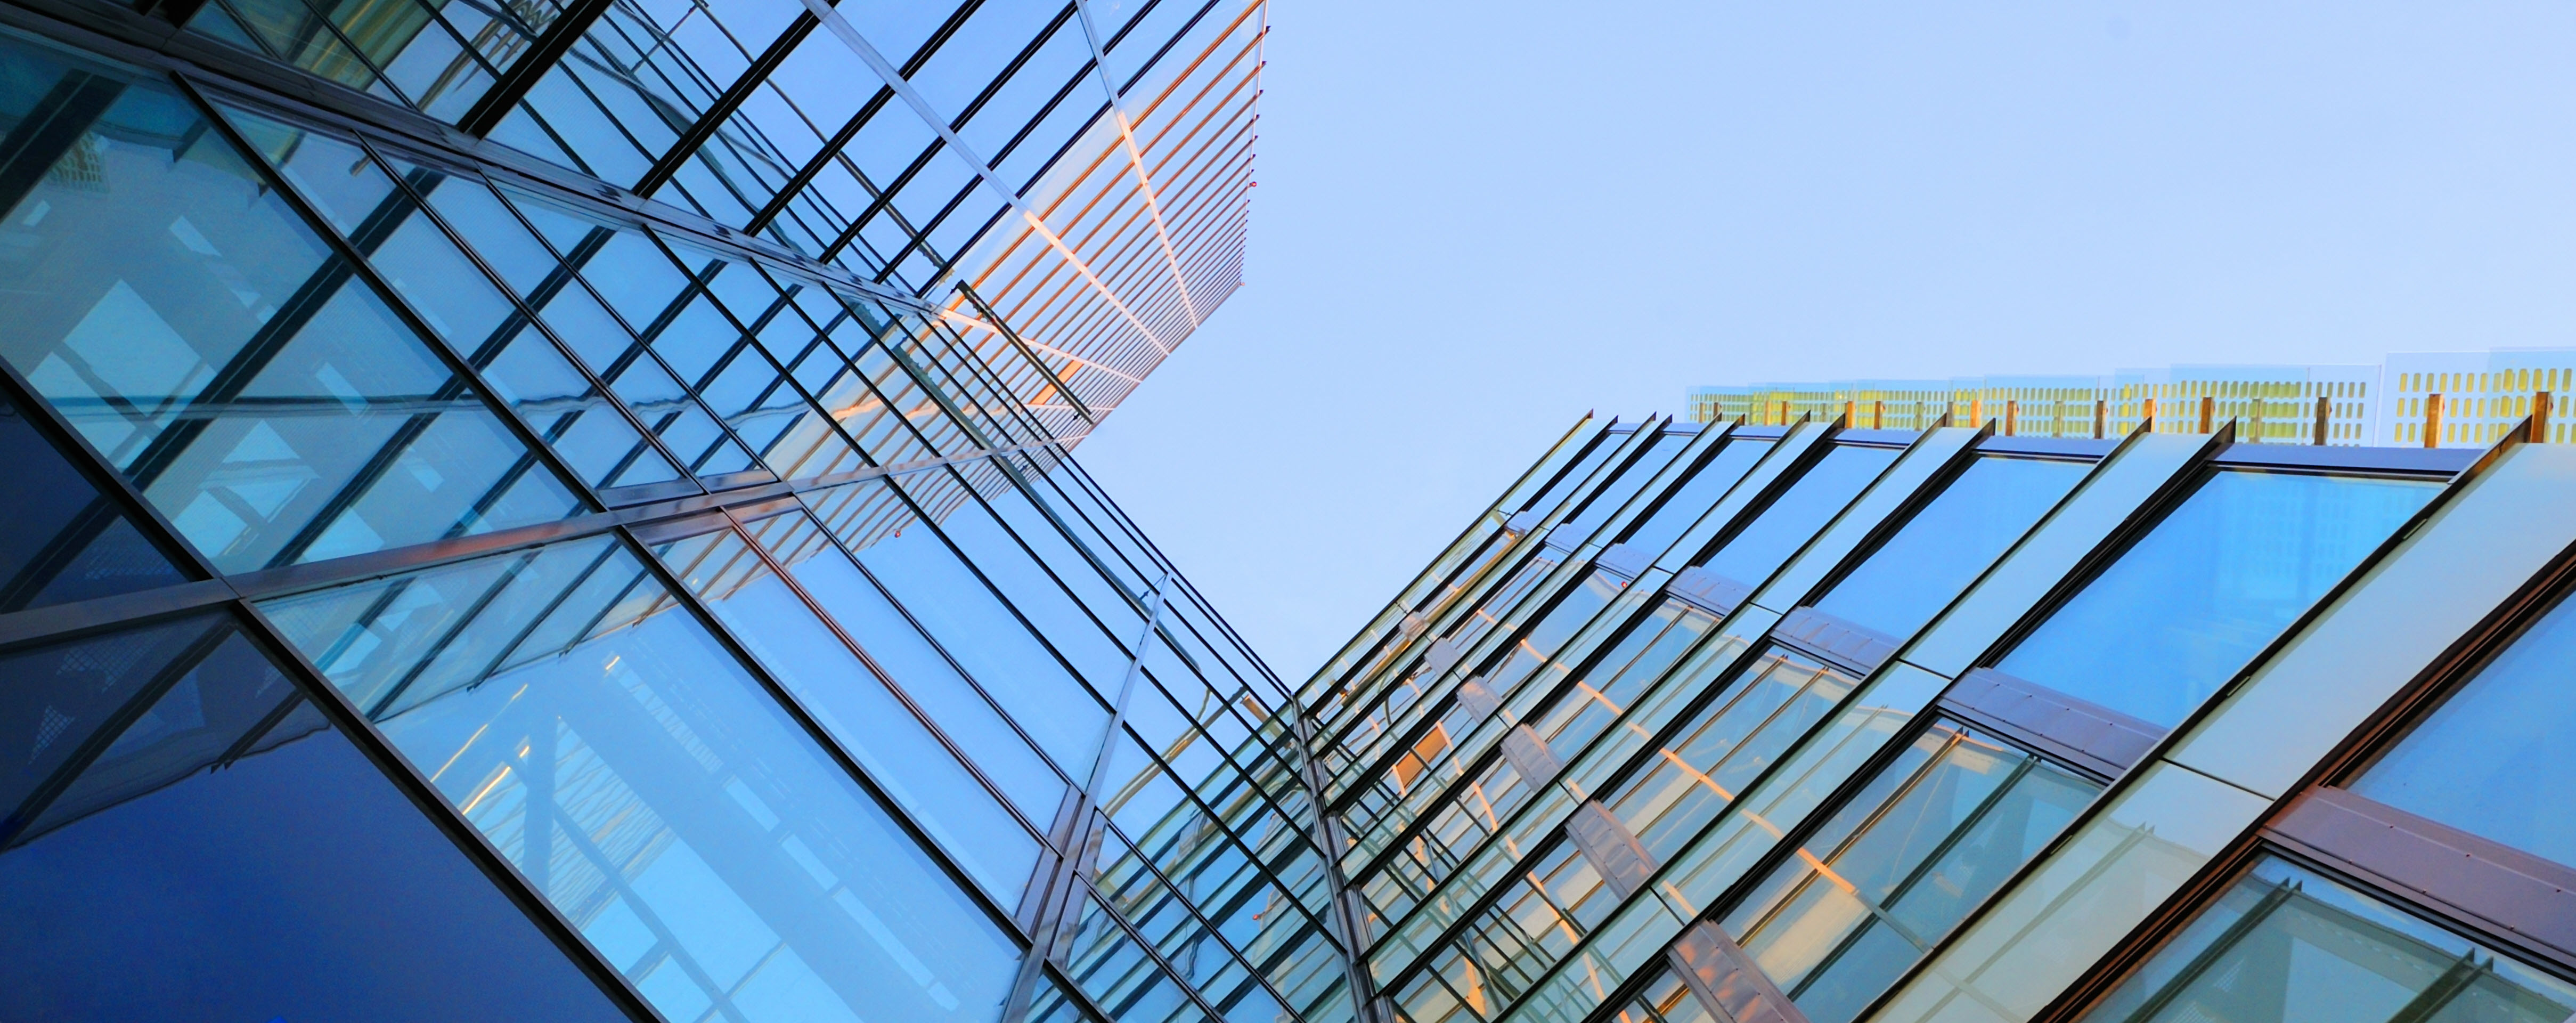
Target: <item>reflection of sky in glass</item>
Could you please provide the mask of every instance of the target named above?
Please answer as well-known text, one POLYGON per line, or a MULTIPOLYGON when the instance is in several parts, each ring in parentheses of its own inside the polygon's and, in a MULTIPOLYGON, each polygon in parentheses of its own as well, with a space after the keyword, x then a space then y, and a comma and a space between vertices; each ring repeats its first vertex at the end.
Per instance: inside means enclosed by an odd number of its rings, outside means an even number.
POLYGON ((2089 464, 2020 458, 1981 457, 1867 560, 1817 602, 1817 609, 1899 638, 1909 636, 1937 613, 2086 474, 2089 464))
POLYGON ((711 1010, 744 1020, 932 1019, 974 1023, 995 1017, 1018 960, 1017 948, 730 654, 613 540, 592 538, 276 601, 267 607, 282 629, 478 829, 668 1019, 694 1019, 711 1010))
POLYGON ((2486 1023, 2561 1023, 2576 1006, 2576 989, 2326 878, 2267 857, 2086 1018, 2090 1020, 2157 1021, 2229 1020, 2250 1023, 2309 1021, 2477 1020, 2486 1023))
POLYGON ((1692 474, 1690 478, 1646 519, 1634 527, 1622 542, 1642 551, 1659 553, 1669 547, 1728 491, 1772 446, 1768 440, 1730 440, 1692 474))
POLYGON ((2350 787, 2363 795, 2562 863, 2576 865, 2576 816, 2565 811, 2576 799, 2576 750, 2565 741, 2576 721, 2576 704, 2567 699, 2568 666, 2576 660, 2576 604, 2562 602, 2488 665, 2350 787))
POLYGON ((2006 657, 2000 670, 2168 727, 2180 720, 2430 499, 2439 485, 2422 481, 2241 471, 2218 472, 2006 657))
POLYGON ((1895 449, 1838 445, 1702 565, 1708 570, 1750 586, 1758 586, 1765 580, 1902 453, 1895 449))

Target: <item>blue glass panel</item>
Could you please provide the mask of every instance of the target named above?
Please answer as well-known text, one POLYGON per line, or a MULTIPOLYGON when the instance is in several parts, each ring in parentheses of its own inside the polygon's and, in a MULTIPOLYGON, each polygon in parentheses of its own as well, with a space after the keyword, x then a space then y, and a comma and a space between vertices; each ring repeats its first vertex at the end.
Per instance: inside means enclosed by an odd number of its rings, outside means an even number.
POLYGON ((932 529, 927 528, 880 482, 872 479, 807 496, 816 513, 874 577, 1063 770, 1075 777, 1087 777, 1109 721, 1107 710, 955 554, 932 529))
POLYGON ((1664 434, 1655 439, 1647 450, 1623 468, 1615 479, 1605 484, 1588 498, 1580 510, 1548 538, 1566 548, 1578 547, 1660 472, 1678 451, 1691 440, 1692 435, 1664 434))
POLYGON ((1908 637, 1939 612, 2086 475, 2090 464, 2047 460, 1986 456, 1980 458, 1815 604, 1818 609, 1898 638, 1908 637))
POLYGON ((2244 471, 2215 472, 2171 513, 2009 654, 1998 667, 2009 673, 2160 725, 2176 724, 2433 496, 2439 484, 2421 481, 2244 471))
POLYGON ((2083 1019, 2127 1023, 2300 1023, 2330 1020, 2340 1023, 2469 1023, 2560 1023, 2576 1011, 2576 988, 2478 943, 2438 928, 2363 892, 2268 856, 2216 900, 2176 938, 2083 1019))
POLYGON ((526 1019, 612 1021, 626 1018, 223 616, 207 615, 0 657, 0 805, 11 808, 0 829, 0 936, 0 1017, 25 1020, 526 1019))
POLYGON ((919 721, 738 534, 728 528, 658 545, 654 553, 700 597, 731 632, 878 783, 1001 905, 1016 906, 1038 860, 1038 843, 919 721))
POLYGON ((2350 786, 2354 791, 2411 812, 2565 864, 2576 865, 2576 789, 2576 749, 2567 740, 2576 730, 2576 702, 2568 699, 2567 666, 2576 662, 2576 602, 2561 601, 2463 686, 2350 786))
POLYGON ((1902 453, 1894 449, 1836 445, 1701 565, 1708 570, 1750 586, 1760 586, 1902 453))
POLYGON ((442 172, 397 161, 389 172, 351 142, 231 109, 225 110, 247 139, 341 231, 425 323, 451 346, 583 479, 602 489, 661 483, 679 478, 678 472, 531 321, 394 181, 397 174, 419 191, 435 194, 450 178, 442 172))
POLYGON ((2060 832, 2100 790, 2099 785, 1974 731, 1941 720, 1915 739, 1725 917, 1724 927, 1814 1023, 1844 1023, 1855 1018, 2060 832))
POLYGON ((281 565, 556 519, 581 509, 578 501, 315 234, 187 102, 164 86, 6 46, 0 57, 0 116, 52 127, 13 135, 1 160, 52 170, 19 178, 21 191, 0 197, 14 242, 0 258, 0 318, 13 324, 0 352, 196 546, 227 572, 281 565))
POLYGON ((843 632, 856 641, 871 660, 967 754, 969 759, 1033 822, 1052 822, 1066 791, 1065 781, 1002 715, 913 624, 810 517, 800 513, 770 516, 749 525, 754 539, 779 562, 843 632))
POLYGON ((747 1021, 898 1019, 982 1021, 996 1017, 1016 969, 1017 947, 671 595, 615 540, 603 537, 511 553, 268 603, 280 627, 477 828, 669 1019, 693 1019, 710 1010, 747 1021))
POLYGON ((183 582, 186 578, 142 535, 115 502, 99 492, 4 396, 0 396, 0 463, 9 467, 0 477, 0 506, 7 506, 11 528, 0 532, 0 612, 113 595, 183 582))

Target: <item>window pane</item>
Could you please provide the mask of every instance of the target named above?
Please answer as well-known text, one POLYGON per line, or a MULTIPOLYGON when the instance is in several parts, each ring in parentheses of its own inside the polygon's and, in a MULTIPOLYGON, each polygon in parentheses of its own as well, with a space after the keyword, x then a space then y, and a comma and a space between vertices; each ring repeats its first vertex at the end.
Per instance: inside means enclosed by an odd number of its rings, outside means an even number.
POLYGON ((1679 489, 1621 541, 1638 549, 1658 554, 1670 546, 1726 493, 1772 446, 1766 441, 1730 438, 1716 454, 1700 466, 1679 489))
POLYGON ((1604 485, 1588 499, 1581 510, 1548 537, 1551 541, 1569 549, 1578 548, 1609 518, 1623 509, 1629 500, 1658 474, 1681 448, 1695 435, 1668 433, 1656 437, 1650 447, 1621 471, 1617 478, 1604 485))
POLYGON ((1725 928, 1813 1022, 1850 1021, 2068 824, 2100 787, 2017 749, 1947 722, 1938 722, 1813 835, 1727 918, 1725 928))
POLYGON ((415 189, 434 195, 449 178, 445 173, 396 161, 390 173, 351 142, 227 108, 225 112, 259 151, 349 239, 416 314, 489 384, 586 481, 605 490, 677 480, 678 472, 613 406, 448 237, 409 194, 394 185, 398 173, 415 189))
POLYGON ((68 130, 19 134, 5 160, 51 167, 2 217, 17 240, 0 260, 0 317, 13 324, 0 351, 194 543, 227 572, 257 569, 550 520, 578 510, 578 502, 329 249, 183 99, 162 86, 76 68, 16 48, 0 48, 0 115, 53 122, 68 130))
POLYGON ((1875 552, 1816 603, 1818 609, 1899 638, 1910 636, 1942 609, 2085 476, 2091 467, 2082 463, 1988 456, 1979 458, 1875 552))
POLYGON ((1107 708, 1086 689, 930 528, 925 527, 901 502, 869 495, 887 489, 880 481, 865 481, 814 495, 820 516, 869 571, 998 704, 1070 775, 1087 777, 1109 722, 1107 708), (878 508, 883 516, 836 514, 831 505, 878 508))
POLYGON ((772 516, 751 525, 752 534, 878 666, 893 675, 892 683, 912 699, 1016 805, 1029 821, 1052 822, 1066 790, 1065 781, 863 572, 804 514, 772 516))
POLYGON ((992 1020, 1015 973, 1016 947, 615 540, 603 537, 522 551, 270 603, 280 627, 538 888, 669 1019, 694 1019, 710 1009, 753 1021, 886 1019, 992 1020))
POLYGON ((2363 893, 2279 860, 2266 858, 2085 1018, 2130 1023, 2224 1020, 2234 1023, 2369 1023, 2428 1020, 2498 1023, 2561 1023, 2576 1011, 2576 988, 2499 955, 2495 951, 2428 924, 2363 893))
POLYGON ((11 469, 0 477, 0 502, 9 509, 11 528, 0 532, 0 613, 183 583, 186 578, 142 535, 114 501, 99 493, 5 396, 0 396, 0 461, 11 469))
POLYGON ((879 680, 737 534, 728 528, 656 546, 655 551, 751 652, 885 789, 1002 905, 1016 905, 1037 861, 1037 842, 879 680))
POLYGON ((2439 485, 2421 481, 2240 471, 2215 472, 2188 498, 2005 658, 1999 669, 2157 724, 2176 724, 2436 493, 2439 485))
POLYGON ((205 616, 0 656, 1 804, 13 809, 0 828, 0 965, 0 1015, 12 1019, 504 1019, 624 1020, 620 1012, 222 615, 205 616))
POLYGON ((1702 565, 1707 570, 1749 586, 1758 586, 1778 569, 1903 452, 1895 449, 1837 445, 1702 565))
POLYGON ((2576 703, 2567 699, 2566 668, 2576 660, 2576 602, 2561 601, 2351 785, 2354 792, 2562 863, 2576 864, 2576 817, 2565 810, 2576 803, 2576 750, 2566 741, 2576 717, 2576 703))

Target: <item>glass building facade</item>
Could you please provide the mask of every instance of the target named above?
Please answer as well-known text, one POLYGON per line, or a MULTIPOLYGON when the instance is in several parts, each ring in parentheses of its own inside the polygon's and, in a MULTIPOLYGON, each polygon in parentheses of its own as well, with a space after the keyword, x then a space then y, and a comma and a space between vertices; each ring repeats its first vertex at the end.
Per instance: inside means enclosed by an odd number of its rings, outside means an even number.
POLYGON ((915 4, 216 0, 58 1, 0 7, 0 503, 0 987, 6 1020, 1348 1021, 1362 1009, 1287 691, 1067 454, 1237 284, 1264 11, 1240 0, 915 4))
POLYGON ((2137 422, 2111 436, 2006 434, 1997 408, 1975 429, 1944 416, 1885 430, 1840 408, 1787 422, 1583 422, 1526 473, 1297 694, 1370 1014, 1389 1023, 2037 1023, 2041 1021, 2551 1021, 2576 1017, 2576 763, 2565 751, 2576 710, 2564 682, 2575 652, 2576 454, 2535 417, 2509 425, 2488 449, 2257 443, 2236 426, 2137 422))

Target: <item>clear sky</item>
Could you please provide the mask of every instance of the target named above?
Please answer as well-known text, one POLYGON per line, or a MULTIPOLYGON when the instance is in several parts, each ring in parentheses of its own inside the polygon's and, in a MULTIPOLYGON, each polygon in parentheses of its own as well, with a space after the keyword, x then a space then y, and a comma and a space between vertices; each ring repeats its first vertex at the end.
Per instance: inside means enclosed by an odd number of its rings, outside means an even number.
POLYGON ((2576 344, 2576 3, 1999 0, 1845 3, 1277 0, 1272 9, 1247 282, 1078 452, 1078 457, 1293 687, 1313 671, 1580 415, 1679 413, 1687 386, 1762 380, 2054 373, 2191 362, 2376 362, 2384 352, 2576 344))

